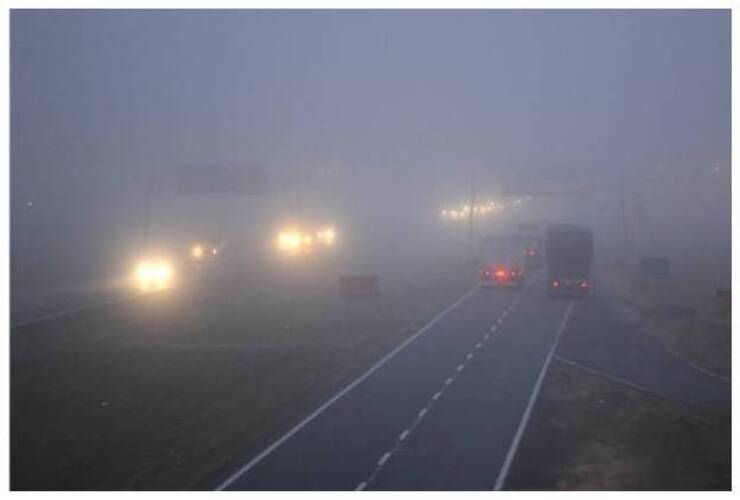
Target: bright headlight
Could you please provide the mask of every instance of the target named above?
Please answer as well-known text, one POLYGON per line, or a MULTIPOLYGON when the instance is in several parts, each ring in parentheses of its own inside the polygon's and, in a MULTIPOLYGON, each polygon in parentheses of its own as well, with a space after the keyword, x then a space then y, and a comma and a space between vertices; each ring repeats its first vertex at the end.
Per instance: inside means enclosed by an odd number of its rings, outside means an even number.
POLYGON ((191 250, 191 256, 195 259, 200 259, 202 258, 204 254, 204 250, 202 246, 200 245, 195 245, 191 250))
POLYGON ((135 273, 135 280, 138 287, 143 291, 167 289, 171 283, 173 275, 173 270, 171 265, 164 261, 142 261, 136 266, 135 273))
POLYGON ((294 252, 300 250, 302 246, 302 239, 301 235, 298 231, 294 231, 284 231, 279 234, 277 240, 277 246, 279 250, 286 252, 294 252))
POLYGON ((328 228, 324 228, 318 231, 316 236, 318 241, 324 244, 329 245, 334 244, 336 237, 336 232, 333 228, 329 227, 328 228))

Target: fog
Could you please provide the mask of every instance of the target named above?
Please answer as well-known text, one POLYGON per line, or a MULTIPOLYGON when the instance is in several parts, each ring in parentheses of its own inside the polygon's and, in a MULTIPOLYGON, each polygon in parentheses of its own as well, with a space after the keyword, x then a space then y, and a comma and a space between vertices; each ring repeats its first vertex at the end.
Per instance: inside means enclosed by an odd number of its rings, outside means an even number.
POLYGON ((468 226, 452 227, 438 216, 444 206, 468 201, 473 181, 477 197, 499 198, 509 189, 530 197, 519 209, 497 213, 492 220, 475 222, 476 235, 525 222, 579 222, 595 231, 598 257, 610 261, 623 257, 626 232, 631 261, 645 255, 667 255, 684 267, 706 262, 714 282, 730 281, 730 12, 721 11, 15 11, 11 13, 11 240, 13 285, 109 274, 153 233, 175 239, 209 237, 228 240, 248 254, 262 252, 280 224, 309 218, 337 224, 344 239, 371 250, 372 257, 345 256, 348 269, 371 269, 401 254, 465 251, 468 226), (176 169, 183 165, 226 165, 246 169, 265 168, 267 180, 245 195, 180 196, 173 187, 176 169), (537 196, 543 182, 557 187, 587 185, 589 196, 537 196), (149 223, 144 209, 150 192, 149 223))
POLYGON ((172 491, 183 490, 377 491, 720 490, 731 489, 731 10, 239 10, 13 10, 10 14, 10 180, 9 477, 12 490, 172 491))

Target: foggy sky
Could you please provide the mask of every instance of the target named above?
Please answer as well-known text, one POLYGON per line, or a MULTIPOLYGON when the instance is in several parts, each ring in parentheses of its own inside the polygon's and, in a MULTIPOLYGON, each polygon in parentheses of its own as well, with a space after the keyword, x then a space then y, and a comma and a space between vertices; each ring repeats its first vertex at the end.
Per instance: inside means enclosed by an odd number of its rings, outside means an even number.
POLYGON ((450 168, 472 164, 535 169, 552 164, 587 165, 589 169, 612 169, 678 152, 697 152, 722 159, 730 146, 730 17, 727 11, 661 11, 317 12, 258 12, 14 11, 12 15, 12 75, 13 157, 18 183, 46 177, 52 164, 65 178, 73 169, 95 177, 129 177, 123 172, 141 165, 169 165, 187 162, 265 161, 278 165, 331 160, 374 168, 428 169, 430 165, 450 168))
POLYGON ((14 226, 45 227, 89 221, 91 217, 140 203, 141 186, 150 175, 184 164, 266 164, 276 174, 332 167, 359 180, 344 185, 358 195, 381 195, 385 205, 407 204, 410 195, 441 198, 464 191, 470 170, 491 178, 530 177, 562 169, 602 181, 661 165, 687 173, 717 164, 730 168, 730 11, 131 11, 15 11, 11 13, 11 190, 14 226), (26 211, 29 200, 37 214, 26 211))

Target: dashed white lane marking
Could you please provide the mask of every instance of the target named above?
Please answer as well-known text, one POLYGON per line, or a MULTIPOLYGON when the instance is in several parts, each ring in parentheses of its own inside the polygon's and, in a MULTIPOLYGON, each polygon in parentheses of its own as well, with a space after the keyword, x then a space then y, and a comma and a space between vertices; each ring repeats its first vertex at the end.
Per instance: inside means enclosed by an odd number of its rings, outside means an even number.
POLYGON ((499 317, 497 320, 497 323, 501 324, 503 322, 503 318, 499 317))
MULTIPOLYGON (((374 470, 367 480, 360 483, 356 490, 364 490, 377 476, 388 459, 389 460, 393 452, 398 449, 400 443, 405 441, 411 433, 428 412, 432 403, 441 397, 443 391, 438 391, 432 396, 430 404, 420 410, 414 423, 400 434, 396 443, 392 450, 384 454, 378 462, 374 470)), ((471 352, 466 355, 466 361, 455 368, 458 373, 464 369, 465 363, 474 357, 474 353, 471 352)), ((490 333, 485 333, 482 340, 475 344, 474 351, 481 348, 484 341, 490 339, 490 333)), ((509 312, 505 308, 496 322, 500 324, 509 312)), ((455 377, 448 377, 445 382, 445 386, 451 385, 455 377)), ((494 332, 497 328, 495 324, 490 327, 490 332, 494 332)), ((507 309, 513 309, 514 304, 510 304, 507 309)))
POLYGON ((365 372, 320 406, 285 434, 278 439, 230 476, 216 487, 216 491, 223 491, 294 435, 321 414, 328 408, 362 382, 412 342, 434 326, 442 318, 469 297, 473 295, 480 287, 475 286, 436 316, 423 327, 392 350, 375 363, 365 372))
POLYGON ((391 457, 391 452, 386 452, 379 460, 377 464, 379 466, 383 466, 387 460, 391 457))
POLYGON ((545 376, 566 325, 575 303, 572 300, 567 307, 555 336, 555 339, 547 355, 535 384, 524 413, 521 419, 516 432, 494 486, 494 491, 500 491, 504 486, 510 467, 515 456, 520 442, 529 420, 533 408, 545 376))

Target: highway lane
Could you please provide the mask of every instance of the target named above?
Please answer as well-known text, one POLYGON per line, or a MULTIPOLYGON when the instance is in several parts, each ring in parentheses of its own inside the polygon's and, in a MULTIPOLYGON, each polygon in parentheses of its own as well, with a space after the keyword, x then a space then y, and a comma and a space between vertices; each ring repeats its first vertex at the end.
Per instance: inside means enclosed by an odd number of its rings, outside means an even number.
POLYGON ((593 296, 584 307, 579 307, 570 322, 568 332, 560 342, 557 354, 563 359, 617 380, 622 380, 643 390, 677 401, 690 404, 730 410, 731 400, 731 385, 703 372, 668 352, 655 338, 642 332, 638 313, 626 318, 622 310, 627 306, 600 296, 593 296))
POLYGON ((246 490, 459 489, 493 489, 506 461, 540 375, 569 305, 568 301, 550 301, 543 295, 541 279, 534 279, 524 292, 505 290, 477 290, 439 317, 413 340, 339 397, 331 400, 273 445, 222 482, 218 489, 246 490))

